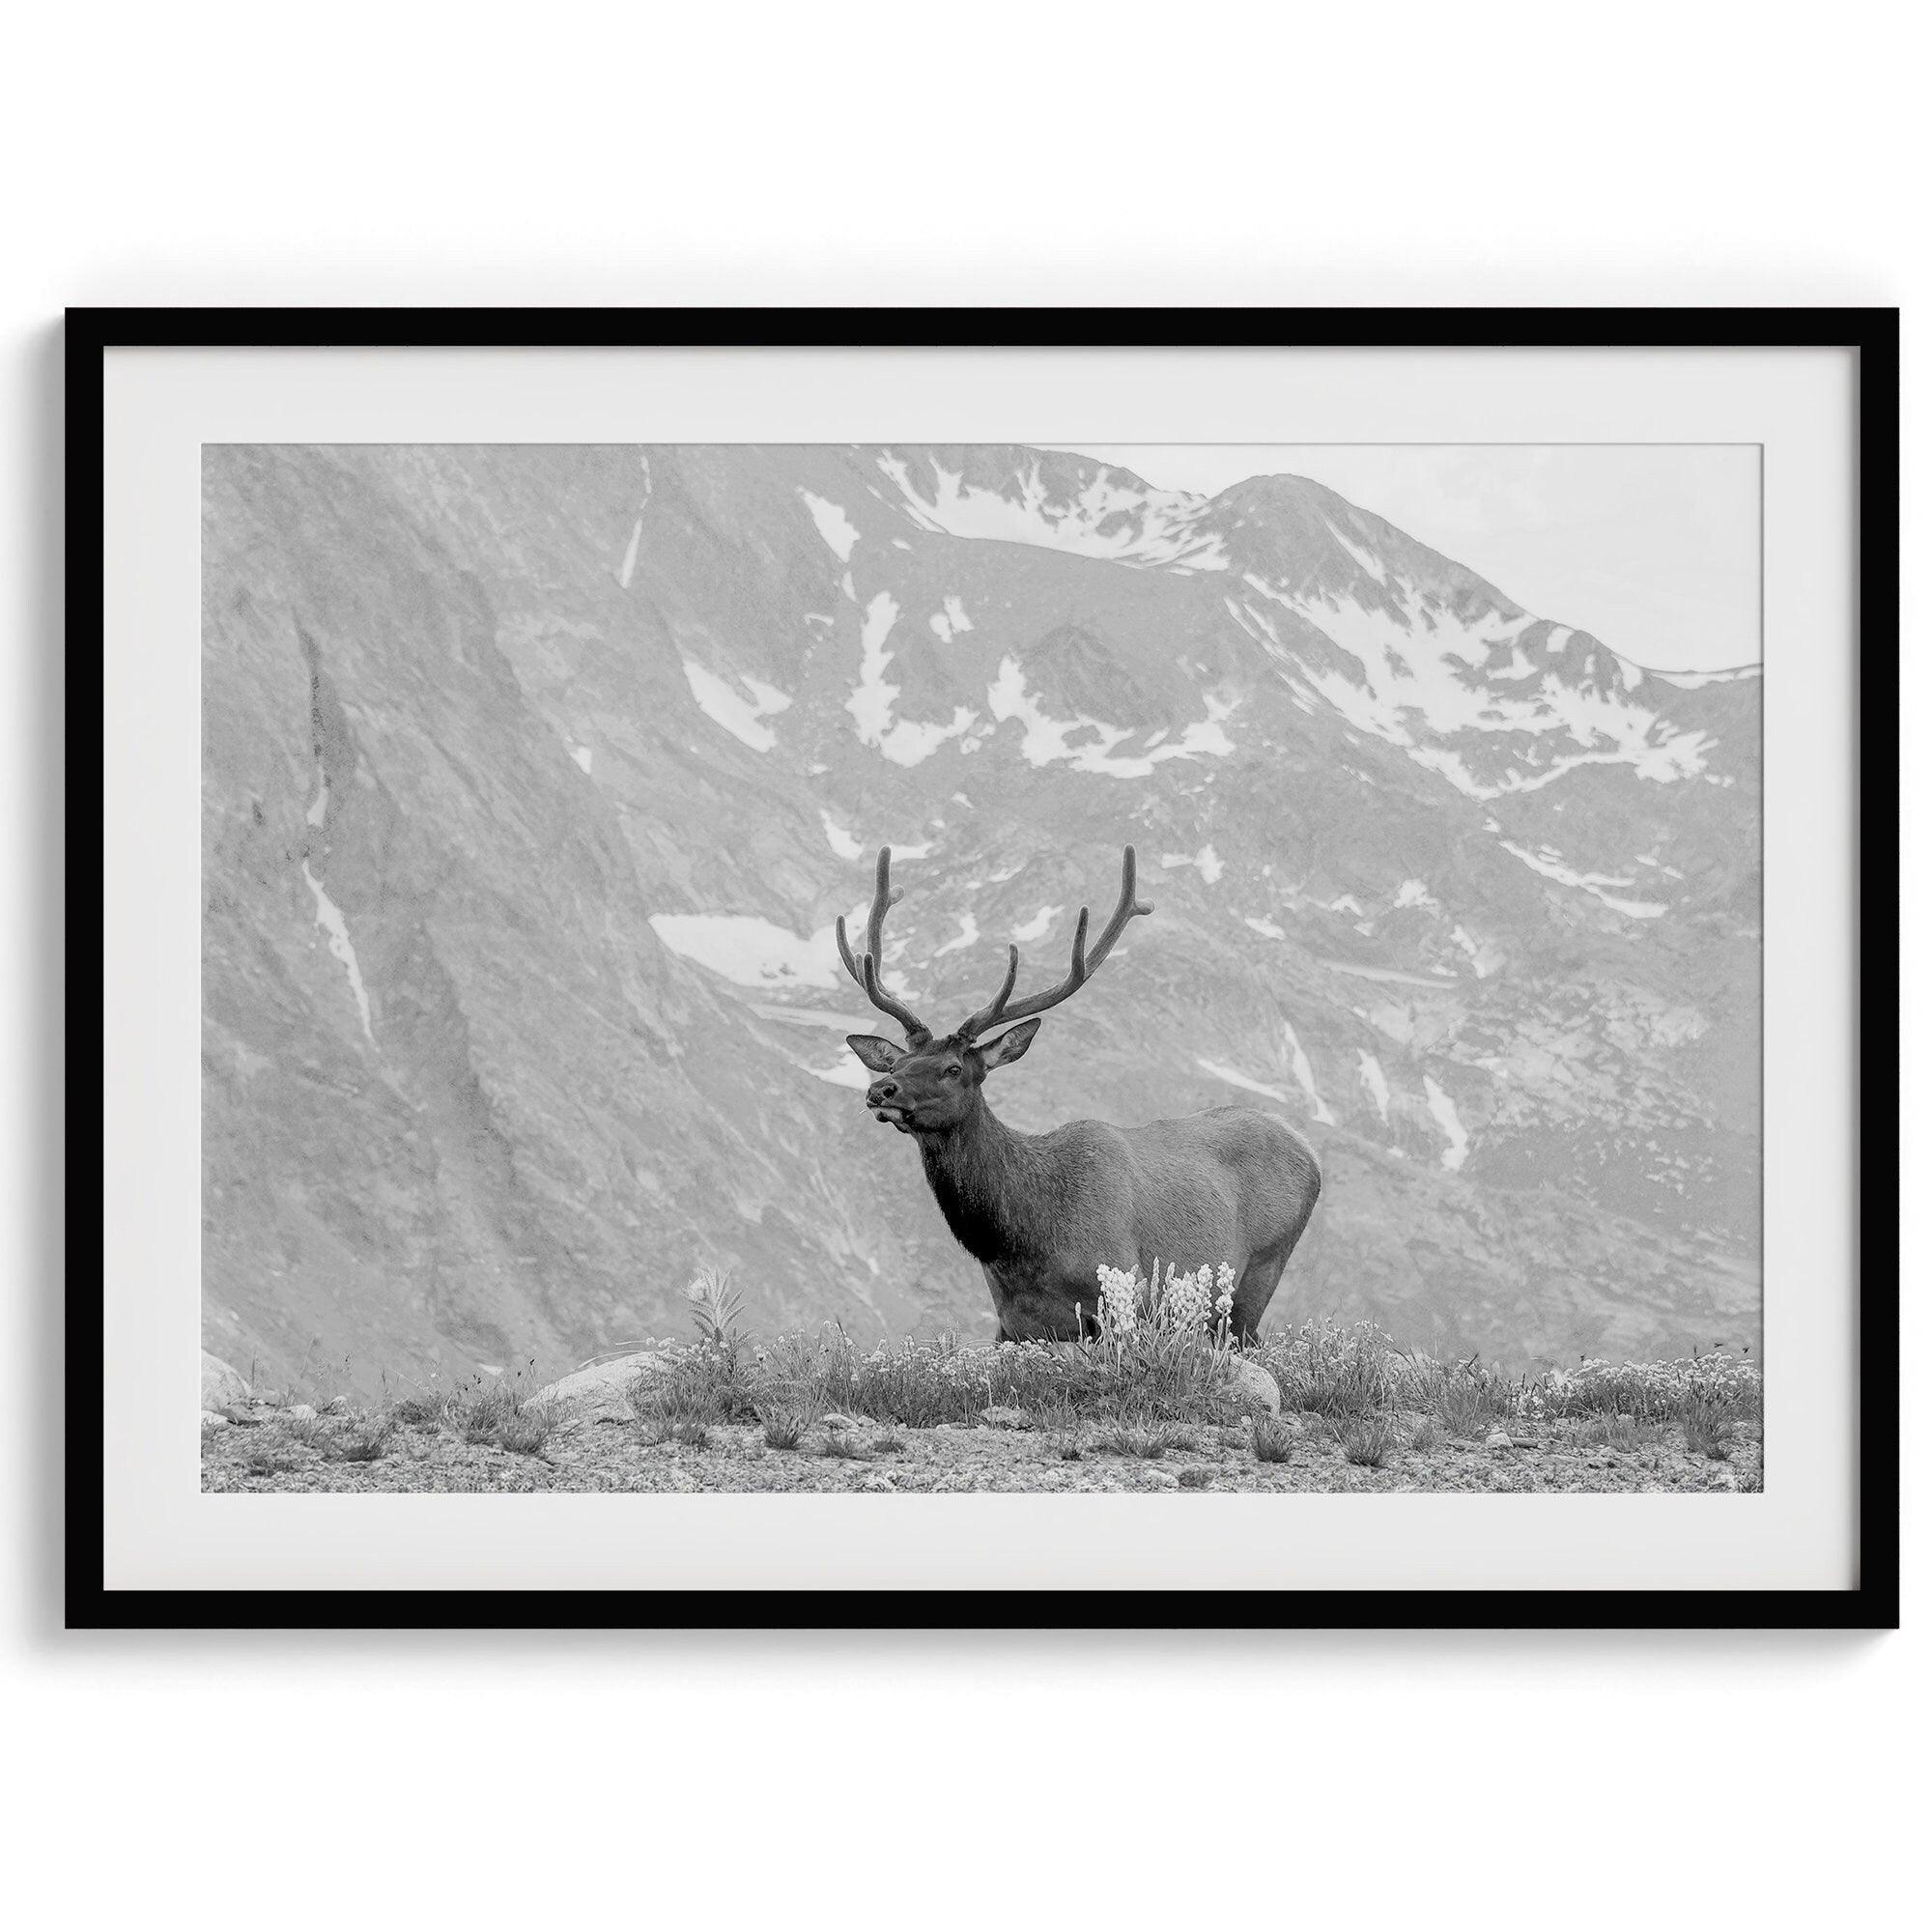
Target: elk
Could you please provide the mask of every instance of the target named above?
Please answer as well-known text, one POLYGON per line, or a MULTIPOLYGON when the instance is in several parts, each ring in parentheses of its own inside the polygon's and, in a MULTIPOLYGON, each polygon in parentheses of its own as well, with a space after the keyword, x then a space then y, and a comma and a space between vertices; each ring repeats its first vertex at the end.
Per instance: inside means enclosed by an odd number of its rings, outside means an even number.
POLYGON ((1235 1270, 1234 1328, 1238 1340, 1251 1340, 1318 1200, 1321 1175, 1308 1142, 1284 1122, 1256 1108, 1230 1106, 1125 1129, 1083 1119, 1037 1136, 1016 1131, 994 1117, 982 1094, 986 1075, 1025 1055, 1046 1011, 1071 998, 1102 964, 1130 920, 1152 910, 1135 898, 1135 848, 1124 848, 1120 903, 1090 952, 1088 907, 1079 910, 1067 976, 1055 987, 1013 1001, 1020 952, 1013 945, 999 994, 950 1033, 939 1037, 883 984, 882 925, 902 893, 891 888, 891 847, 880 850, 864 949, 856 957, 841 918, 836 927, 841 962, 872 1005, 904 1030, 903 1047, 878 1035, 849 1035, 847 1043, 873 1078, 865 1102, 877 1120, 916 1138, 926 1178, 952 1234, 982 1266, 1002 1341, 1076 1339, 1094 1326, 1099 1264, 1152 1272, 1156 1259, 1187 1267, 1227 1262, 1235 1270))

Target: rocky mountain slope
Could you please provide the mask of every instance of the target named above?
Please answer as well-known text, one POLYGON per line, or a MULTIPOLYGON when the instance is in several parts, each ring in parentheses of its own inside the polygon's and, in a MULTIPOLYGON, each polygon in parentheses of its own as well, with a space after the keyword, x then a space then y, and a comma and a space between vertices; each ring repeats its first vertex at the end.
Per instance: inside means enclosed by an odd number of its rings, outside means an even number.
POLYGON ((1016 937, 1025 987, 1061 973, 1078 904, 1112 905, 1121 844, 1135 841, 1154 911, 994 1089, 995 1108, 1021 1128, 1252 1101, 1302 1124, 1324 1161, 1324 1199, 1273 1312, 1374 1317, 1413 1346, 1530 1362, 1758 1340, 1759 687, 1755 672, 1661 675, 1561 625, 1305 478, 1264 476, 1203 499, 1077 458, 1017 448, 211 447, 204 470, 204 1340, 229 1361, 347 1360, 349 1379, 574 1359, 683 1324, 681 1290, 698 1264, 730 1266, 761 1326, 837 1319, 857 1335, 986 1327, 985 1289, 927 1197, 912 1148, 866 1116, 842 1035, 873 1020, 838 967, 831 925, 867 900, 871 852, 890 841, 906 896, 888 930, 895 983, 941 1024, 987 999, 1016 937))

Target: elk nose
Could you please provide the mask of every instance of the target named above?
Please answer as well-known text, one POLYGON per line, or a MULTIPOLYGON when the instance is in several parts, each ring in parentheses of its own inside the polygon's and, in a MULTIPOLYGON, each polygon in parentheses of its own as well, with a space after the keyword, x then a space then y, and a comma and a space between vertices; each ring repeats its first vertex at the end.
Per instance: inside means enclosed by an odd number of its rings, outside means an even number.
POLYGON ((898 1093, 897 1083, 889 1079, 883 1079, 874 1083, 868 1092, 867 1097, 868 1105, 876 1105, 891 1099, 898 1093))

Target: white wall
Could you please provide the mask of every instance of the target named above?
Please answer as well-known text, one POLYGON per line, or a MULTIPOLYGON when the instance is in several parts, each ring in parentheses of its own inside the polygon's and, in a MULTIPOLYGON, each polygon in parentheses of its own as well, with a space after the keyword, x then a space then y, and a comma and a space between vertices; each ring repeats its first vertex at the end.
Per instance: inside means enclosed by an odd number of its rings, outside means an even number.
MULTIPOLYGON (((4 1224, 18 1245, 0 1305, 0 1351, 20 1371, 0 1416, 10 1575, 0 1663, 10 1892, 34 1923, 176 1902, 218 1919, 266 1909, 283 1923, 447 1922, 466 1897, 511 1925, 607 1907, 668 1924, 867 1918, 867 1896, 915 1925, 1029 1917, 1059 1895, 1065 1922, 1208 1920, 1215 1895, 1279 1922, 1615 1925, 1868 1916, 1884 1886, 1917 1880, 1918 1737, 1929 1684, 1923 1639, 1397 1638, 713 1641, 101 1640, 54 1634, 57 1244, 47 1138, 50 788, 59 784, 56 312, 63 302, 313 301, 1904 301, 1911 450, 1926 446, 1919 362, 1932 295, 1918 191, 1925 112, 1895 11, 1852 0, 1817 15, 1690 5, 1261 8, 687 8, 673 20, 632 6, 165 8, 31 9, 10 25, 0 251, 8 358, 0 408, 4 880, 4 1224)), ((1925 653, 1907 651, 1906 714, 1926 715, 1925 653)), ((1925 1091, 1925 1028, 1914 1024, 1906 1091, 1925 1091)), ((1907 1359, 1922 1355, 1923 1309, 1908 1294, 1907 1359)), ((1907 1490, 1923 1529, 1921 1458, 1907 1490)), ((1906 1278, 1926 1275, 1920 1225, 1906 1278)))

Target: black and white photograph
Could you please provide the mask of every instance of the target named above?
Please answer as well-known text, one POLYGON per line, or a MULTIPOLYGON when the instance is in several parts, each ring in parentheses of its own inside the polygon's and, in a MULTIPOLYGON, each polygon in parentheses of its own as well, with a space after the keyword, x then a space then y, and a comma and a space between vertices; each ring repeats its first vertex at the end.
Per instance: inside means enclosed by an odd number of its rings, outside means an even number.
POLYGON ((207 443, 201 452, 201 1484, 206 1492, 1747 1492, 1765 1487, 1767 1396, 1804 1366, 1765 1352, 1763 1310, 1763 693, 1760 448, 1750 443, 207 443))

